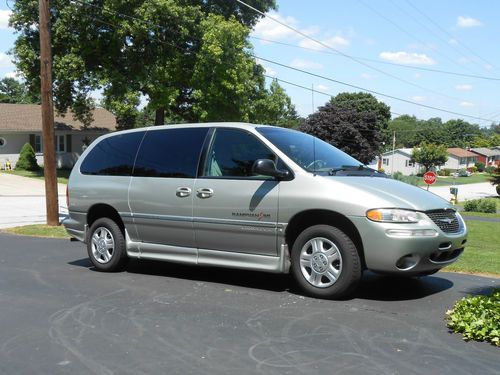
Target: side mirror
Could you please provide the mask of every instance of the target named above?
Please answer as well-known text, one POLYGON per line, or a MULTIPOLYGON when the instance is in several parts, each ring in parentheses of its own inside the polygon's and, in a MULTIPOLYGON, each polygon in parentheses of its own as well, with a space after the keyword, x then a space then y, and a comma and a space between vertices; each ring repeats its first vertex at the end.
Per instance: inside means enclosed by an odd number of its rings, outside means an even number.
POLYGON ((252 172, 259 175, 269 176, 274 177, 279 180, 287 179, 290 175, 289 171, 283 170, 278 170, 275 164, 272 160, 268 159, 259 159, 254 162, 252 168, 252 172))

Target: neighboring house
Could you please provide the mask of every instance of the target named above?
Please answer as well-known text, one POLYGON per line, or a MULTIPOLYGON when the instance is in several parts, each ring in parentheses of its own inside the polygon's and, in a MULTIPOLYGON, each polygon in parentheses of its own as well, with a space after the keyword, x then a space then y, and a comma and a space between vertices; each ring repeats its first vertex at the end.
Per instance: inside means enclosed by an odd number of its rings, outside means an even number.
MULTIPOLYGON (((25 143, 30 143, 35 150, 39 165, 43 164, 42 124, 41 111, 41 106, 33 104, 0 104, 0 165, 4 165, 8 159, 14 167, 21 149, 25 143)), ((94 120, 90 127, 85 128, 82 123, 73 119, 73 115, 69 112, 63 117, 55 114, 54 121, 56 156, 57 168, 72 167, 86 146, 101 135, 116 130, 116 119, 110 112, 102 108, 96 108, 93 112, 94 120)))
POLYGON ((384 169, 385 173, 392 174, 396 172, 400 172, 404 175, 410 175, 419 173, 421 166, 411 160, 412 156, 413 148, 400 148, 393 151, 388 151, 377 157, 373 161, 369 163, 369 166, 374 169, 384 169))
POLYGON ((500 165, 500 149, 477 148, 471 148, 470 151, 477 155, 477 158, 478 162, 482 162, 485 166, 485 167, 493 165, 500 165))
POLYGON ((450 169, 454 170, 465 169, 474 166, 477 160, 477 156, 476 154, 461 148, 447 148, 448 155, 448 159, 445 164, 440 169, 450 169))

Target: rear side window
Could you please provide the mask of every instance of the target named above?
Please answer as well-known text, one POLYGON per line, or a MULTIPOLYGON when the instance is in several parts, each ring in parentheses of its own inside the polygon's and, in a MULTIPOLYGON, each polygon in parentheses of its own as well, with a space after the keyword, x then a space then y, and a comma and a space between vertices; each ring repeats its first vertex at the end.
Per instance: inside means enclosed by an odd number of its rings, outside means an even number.
POLYGON ((145 132, 133 132, 131 133, 119 134, 103 139, 93 148, 82 163, 80 168, 81 174, 94 175, 131 176, 135 159, 139 145, 143 137, 145 132))
POLYGON ((133 174, 138 177, 165 177, 192 178, 196 177, 200 154, 207 133, 210 128, 182 128, 180 129, 170 129, 152 130, 148 131, 139 151, 133 174))

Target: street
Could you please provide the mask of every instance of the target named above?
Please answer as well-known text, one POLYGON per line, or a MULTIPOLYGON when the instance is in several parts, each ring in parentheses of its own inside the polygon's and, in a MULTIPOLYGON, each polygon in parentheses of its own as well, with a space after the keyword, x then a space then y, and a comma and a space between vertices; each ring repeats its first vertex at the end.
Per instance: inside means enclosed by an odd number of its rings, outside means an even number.
POLYGON ((353 298, 342 301, 317 300, 297 294, 288 276, 226 269, 194 267, 134 260, 122 273, 100 273, 92 269, 83 244, 66 240, 41 239, 0 234, 0 374, 63 374, 154 374, 327 374, 500 374, 499 349, 487 343, 464 342, 460 335, 449 332, 443 319, 445 312, 458 299, 470 293, 482 293, 500 285, 499 279, 440 272, 433 276, 416 279, 399 279, 367 274, 353 298))

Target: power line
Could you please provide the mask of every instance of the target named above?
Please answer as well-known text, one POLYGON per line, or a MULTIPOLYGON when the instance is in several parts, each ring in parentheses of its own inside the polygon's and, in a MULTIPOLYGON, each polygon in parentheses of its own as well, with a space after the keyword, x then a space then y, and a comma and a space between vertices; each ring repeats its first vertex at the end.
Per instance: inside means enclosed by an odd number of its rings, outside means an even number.
MULTIPOLYGON (((454 72, 431 68, 421 67, 406 65, 362 57, 356 56, 352 56, 357 59, 371 62, 379 64, 394 66, 407 69, 423 71, 458 76, 485 80, 496 81, 500 81, 500 78, 488 76, 454 72)), ((335 52, 328 51, 296 45, 288 43, 254 36, 250 35, 250 38, 266 42, 300 49, 307 50, 314 52, 327 54, 334 55, 340 55, 335 52)))
POLYGON ((469 115, 432 106, 416 102, 409 100, 396 97, 392 95, 387 94, 348 83, 331 78, 290 66, 277 62, 254 55, 253 56, 262 60, 279 66, 306 74, 312 76, 356 89, 362 91, 370 93, 406 103, 426 108, 435 110, 446 113, 474 119, 484 121, 493 122, 494 120, 471 115, 469 115))
POLYGON ((450 37, 455 40, 458 44, 477 57, 487 64, 493 67, 494 65, 489 62, 476 53, 466 45, 459 41, 454 35, 450 33, 426 14, 408 0, 405 1, 409 5, 420 14, 430 22, 437 28, 450 37))
MULTIPOLYGON (((387 17, 376 9, 366 3, 362 0, 359 0, 360 3, 383 19, 388 22, 401 31, 415 40, 416 40, 426 46, 426 42, 422 41, 422 40, 399 25, 391 19, 387 17)), ((435 47, 433 46, 429 46, 433 51, 442 56, 454 64, 463 68, 465 68, 456 62, 456 61, 444 54, 435 47)), ((471 70, 467 68, 468 71, 472 71, 471 70)), ((235 0, 238 1, 240 0, 235 0)))
MULTIPOLYGON (((435 110, 446 113, 483 121, 494 122, 494 120, 465 114, 444 109, 396 97, 395 96, 372 90, 331 78, 297 68, 292 67, 281 63, 258 56, 254 54, 248 54, 251 56, 258 59, 280 66, 312 76, 336 83, 363 91, 395 100, 422 107, 435 110)), ((165 29, 164 27, 139 18, 126 15, 119 12, 108 10, 80 0, 73 0, 73 1, 84 5, 88 5, 93 7, 125 17, 136 20, 161 28, 165 29)), ((269 17, 269 16, 240 0, 235 0, 238 2, 256 11, 265 17, 269 17)), ((270 17, 272 19, 279 23, 288 27, 293 30, 295 29, 285 24, 280 21, 270 17)), ((327 48, 332 48, 321 42, 316 41, 327 48)), ((296 29, 297 32, 309 38, 310 37, 296 29)), ((178 47, 171 44, 171 45, 177 48, 178 47)))

